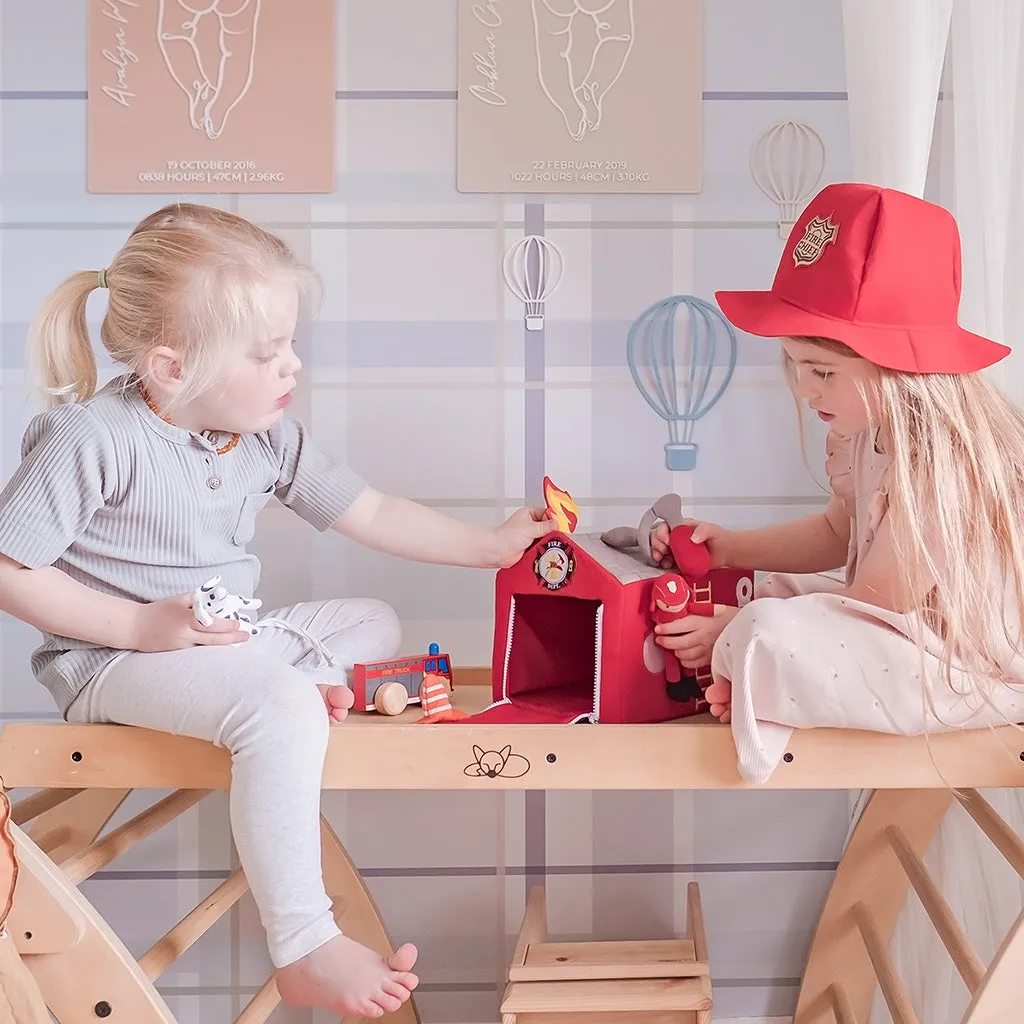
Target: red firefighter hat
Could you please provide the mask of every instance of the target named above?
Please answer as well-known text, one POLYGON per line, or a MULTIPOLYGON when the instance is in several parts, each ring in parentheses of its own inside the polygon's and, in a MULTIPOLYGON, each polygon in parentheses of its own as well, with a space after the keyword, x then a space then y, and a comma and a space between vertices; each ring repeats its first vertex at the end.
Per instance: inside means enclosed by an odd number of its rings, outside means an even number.
POLYGON ((718 291, 715 296, 726 317, 738 328, 763 337, 818 336, 840 341, 871 362, 887 368, 916 373, 963 373, 981 370, 1008 355, 1010 348, 961 328, 957 322, 961 290, 961 244, 956 221, 946 209, 903 192, 867 184, 837 182, 822 189, 799 216, 790 235, 770 291, 718 291))

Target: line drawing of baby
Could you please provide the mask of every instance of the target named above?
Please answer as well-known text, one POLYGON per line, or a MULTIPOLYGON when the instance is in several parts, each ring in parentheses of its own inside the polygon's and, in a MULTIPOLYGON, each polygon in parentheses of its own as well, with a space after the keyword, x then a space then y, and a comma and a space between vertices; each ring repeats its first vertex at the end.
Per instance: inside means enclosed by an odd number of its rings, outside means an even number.
POLYGON ((605 97, 622 74, 634 41, 634 0, 532 0, 539 83, 550 101, 562 115, 570 137, 577 142, 600 127, 605 97))
POLYGON ((188 98, 190 125, 211 139, 219 138, 230 114, 248 92, 254 76, 256 34, 262 0, 158 0, 157 40, 167 70, 188 98))

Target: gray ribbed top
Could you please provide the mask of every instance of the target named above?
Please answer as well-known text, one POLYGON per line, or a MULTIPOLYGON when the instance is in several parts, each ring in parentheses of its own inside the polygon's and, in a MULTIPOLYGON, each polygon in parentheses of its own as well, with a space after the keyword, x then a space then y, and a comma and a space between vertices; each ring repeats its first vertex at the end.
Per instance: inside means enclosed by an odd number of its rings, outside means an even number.
MULTIPOLYGON (((228 436, 208 437, 168 424, 150 410, 128 379, 120 376, 85 402, 60 406, 33 418, 22 441, 22 462, 0 494, 0 552, 29 569, 52 565, 99 592, 146 603, 190 591, 218 573, 229 591, 252 598, 259 580, 260 562, 245 546, 253 537, 257 514, 273 495, 321 532, 329 529, 367 485, 348 466, 316 449, 302 423, 286 418, 268 432, 244 435, 232 451, 217 455, 228 436)), ((45 633, 43 643, 32 655, 31 668, 64 713, 85 684, 118 651, 45 633)))

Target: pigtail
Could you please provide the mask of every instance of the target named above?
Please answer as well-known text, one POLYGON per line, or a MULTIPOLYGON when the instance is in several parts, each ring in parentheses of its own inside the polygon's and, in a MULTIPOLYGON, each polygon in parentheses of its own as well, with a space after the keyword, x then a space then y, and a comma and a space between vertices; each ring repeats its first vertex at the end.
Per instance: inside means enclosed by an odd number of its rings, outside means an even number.
POLYGON ((149 215, 137 226, 103 271, 85 271, 71 275, 47 298, 29 328, 28 353, 36 383, 50 406, 87 400, 96 392, 98 368, 86 321, 87 298, 96 287, 111 289, 98 340, 114 362, 127 369, 129 378, 147 379, 147 358, 155 346, 165 346, 175 351, 184 372, 179 390, 160 404, 165 414, 208 389, 232 359, 267 330, 278 294, 275 286, 284 279, 293 282, 301 298, 320 282, 314 270, 301 262, 283 240, 225 209, 175 202, 149 215))
POLYGON ((29 329, 27 343, 29 363, 37 386, 47 398, 47 405, 54 405, 86 400, 95 393, 98 373, 97 362, 87 327, 86 310, 88 297, 93 290, 101 285, 101 275, 94 271, 83 271, 71 275, 50 294, 37 313, 29 329))

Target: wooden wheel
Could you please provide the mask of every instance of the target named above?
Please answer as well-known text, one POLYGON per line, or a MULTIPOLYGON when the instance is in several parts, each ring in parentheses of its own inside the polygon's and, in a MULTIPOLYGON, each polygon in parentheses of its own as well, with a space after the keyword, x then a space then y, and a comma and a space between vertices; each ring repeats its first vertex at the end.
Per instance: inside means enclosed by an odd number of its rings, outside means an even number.
MULTIPOLYGON (((165 826, 205 797, 209 790, 178 790, 98 840, 98 836, 130 790, 42 790, 14 807, 12 829, 20 870, 9 928, 19 952, 36 980, 47 1006, 61 1024, 91 1024, 104 1019, 132 1024, 175 1024, 173 1015, 155 987, 156 980, 249 890, 243 872, 236 871, 136 960, 77 887, 147 836, 165 826)), ((335 915, 347 935, 386 956, 392 949, 384 923, 355 866, 331 826, 321 817, 322 858, 326 887, 334 902, 335 915)), ((237 1018, 236 1024, 263 1024, 281 1002, 272 975, 237 1018)), ((385 1018, 399 1024, 420 1024, 412 998, 398 1012, 385 1018)))

